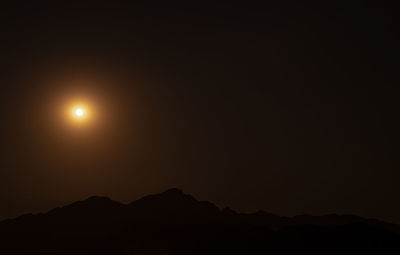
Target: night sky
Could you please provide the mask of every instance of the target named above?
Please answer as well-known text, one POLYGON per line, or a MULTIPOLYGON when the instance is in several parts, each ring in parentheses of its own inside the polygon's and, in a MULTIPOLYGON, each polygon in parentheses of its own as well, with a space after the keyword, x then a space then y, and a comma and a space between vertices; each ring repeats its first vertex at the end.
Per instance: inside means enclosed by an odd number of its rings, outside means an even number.
POLYGON ((119 201, 126 202, 176 186, 199 198, 241 211, 264 210, 282 215, 344 213, 377 218, 400 223, 399 146, 399 28, 395 8, 381 4, 345 6, 335 5, 309 5, 292 2, 271 3, 263 6, 244 5, 179 5, 138 2, 130 3, 87 1, 40 4, 34 1, 28 4, 1 7, 0 104, 0 218, 16 216, 22 213, 44 210, 93 195, 104 195, 119 201), (73 127, 63 119, 61 103, 77 97, 87 99, 97 111, 98 118, 84 127, 73 127))

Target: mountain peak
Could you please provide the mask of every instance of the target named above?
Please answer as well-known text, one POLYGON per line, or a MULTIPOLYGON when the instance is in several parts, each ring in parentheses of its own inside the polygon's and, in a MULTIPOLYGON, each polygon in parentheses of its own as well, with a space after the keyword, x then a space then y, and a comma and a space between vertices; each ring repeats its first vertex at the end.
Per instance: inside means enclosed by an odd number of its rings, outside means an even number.
POLYGON ((161 193, 161 194, 168 195, 185 195, 183 191, 181 189, 175 188, 171 188, 167 190, 161 193))
POLYGON ((89 197, 85 200, 83 201, 95 201, 93 202, 100 201, 112 201, 109 197, 101 196, 91 196, 89 197))
POLYGON ((158 194, 157 196, 158 196, 163 199, 170 200, 184 200, 197 201, 194 197, 188 194, 186 194, 181 190, 177 188, 172 188, 158 194))
POLYGON ((196 223, 215 222, 220 217, 221 217, 219 209, 212 203, 204 201, 199 201, 189 194, 185 194, 181 189, 173 188, 160 193, 146 196, 129 204, 131 210, 135 212, 136 218, 145 221, 168 223, 196 223))

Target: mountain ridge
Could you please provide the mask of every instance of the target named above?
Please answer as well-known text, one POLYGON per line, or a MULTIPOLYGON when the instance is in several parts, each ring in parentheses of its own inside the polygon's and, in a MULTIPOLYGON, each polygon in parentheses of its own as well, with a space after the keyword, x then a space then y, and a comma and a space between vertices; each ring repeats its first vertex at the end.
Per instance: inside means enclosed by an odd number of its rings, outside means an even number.
POLYGON ((398 229, 400 234, 400 225, 373 218, 367 218, 351 214, 339 214, 333 213, 321 215, 314 215, 306 214, 291 216, 293 217, 282 216, 261 210, 249 213, 244 213, 238 212, 228 207, 220 208, 211 202, 198 200, 191 195, 183 192, 183 190, 176 188, 171 188, 162 192, 148 195, 128 203, 123 203, 113 200, 106 196, 101 196, 93 195, 83 200, 79 200, 63 206, 54 208, 46 212, 42 212, 34 214, 32 213, 23 214, 14 218, 5 219, 0 221, 0 225, 5 222, 53 214, 61 210, 65 210, 78 209, 82 207, 95 210, 104 209, 112 207, 119 208, 129 208, 133 210, 143 206, 150 206, 154 209, 165 209, 172 206, 175 212, 183 206, 194 205, 203 206, 203 209, 208 207, 209 210, 224 215, 235 215, 242 218, 248 223, 274 229, 280 225, 276 222, 280 221, 281 227, 284 227, 299 224, 325 226, 343 225, 355 222, 368 222, 373 225, 382 224, 389 226, 393 229, 398 229), (275 225, 270 225, 268 221, 275 221, 275 225), (173 207, 178 205, 180 207, 173 207), (323 223, 325 219, 327 222, 323 223))
POLYGON ((62 207, 55 208, 45 213, 27 214, 0 222, 0 254, 7 254, 159 254, 258 254, 263 253, 286 254, 319 254, 325 246, 334 247, 332 254, 348 254, 341 249, 347 248, 351 255, 360 251, 380 253, 383 249, 396 248, 400 242, 400 226, 374 219, 368 219, 353 215, 343 215, 333 214, 321 216, 301 215, 293 217, 283 217, 263 211, 251 213, 241 213, 228 208, 221 209, 207 201, 200 201, 179 189, 174 188, 163 192, 146 196, 127 204, 121 203, 102 196, 92 196, 84 200, 78 201, 62 207))

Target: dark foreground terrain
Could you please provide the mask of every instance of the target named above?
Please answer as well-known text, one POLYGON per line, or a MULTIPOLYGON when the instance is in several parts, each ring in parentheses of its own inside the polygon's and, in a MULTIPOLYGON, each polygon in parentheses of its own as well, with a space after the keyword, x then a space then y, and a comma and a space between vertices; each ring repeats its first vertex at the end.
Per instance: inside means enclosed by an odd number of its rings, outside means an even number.
POLYGON ((162 193, 148 196, 128 204, 122 204, 103 197, 92 197, 42 214, 21 216, 15 219, 0 222, 0 254, 400 254, 400 226, 376 220, 347 215, 341 215, 281 217, 264 212, 249 214, 241 214, 227 208, 222 210, 209 202, 199 201, 177 189, 171 189, 162 193))

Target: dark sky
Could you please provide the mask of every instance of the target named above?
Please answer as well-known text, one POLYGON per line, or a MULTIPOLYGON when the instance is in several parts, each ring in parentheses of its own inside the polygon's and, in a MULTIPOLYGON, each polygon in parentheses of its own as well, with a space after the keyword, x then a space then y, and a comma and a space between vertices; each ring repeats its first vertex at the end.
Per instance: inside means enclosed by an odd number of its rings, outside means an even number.
POLYGON ((395 8, 381 4, 349 6, 331 5, 310 5, 279 1, 262 6, 238 5, 186 5, 104 2, 94 1, 60 2, 49 4, 30 3, 1 7, 0 142, 0 219, 24 212, 40 210, 93 195, 104 195, 125 202, 172 187, 177 187, 202 199, 243 211, 261 209, 284 215, 304 214, 348 213, 400 222, 400 207, 398 203, 400 174, 398 157, 400 104, 398 19, 395 8), (87 97, 99 112, 99 121, 85 128, 76 129, 61 121, 60 102, 75 97, 87 97))

